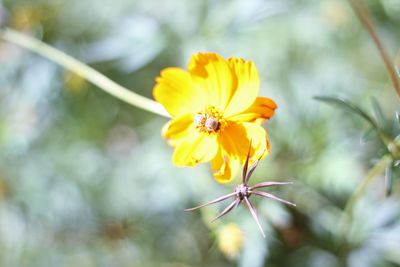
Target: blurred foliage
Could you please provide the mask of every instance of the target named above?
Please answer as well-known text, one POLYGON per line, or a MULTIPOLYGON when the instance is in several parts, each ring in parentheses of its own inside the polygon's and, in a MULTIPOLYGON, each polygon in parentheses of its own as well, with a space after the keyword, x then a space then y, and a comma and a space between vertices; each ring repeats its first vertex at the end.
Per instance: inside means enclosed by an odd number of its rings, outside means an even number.
POLYGON ((391 195, 393 184, 393 171, 398 169, 398 167, 400 160, 400 118, 399 113, 396 112, 394 118, 391 120, 387 120, 383 114, 380 104, 374 98, 372 102, 374 109, 375 118, 366 113, 363 109, 359 107, 355 104, 348 100, 340 97, 318 96, 313 98, 314 99, 331 104, 348 111, 359 116, 369 124, 369 128, 364 135, 364 140, 368 141, 375 137, 371 136, 371 132, 376 132, 376 138, 381 141, 382 146, 382 150, 386 150, 385 154, 390 155, 390 161, 385 171, 386 189, 386 195, 391 195))
MULTIPOLYGON (((379 127, 398 110, 398 97, 392 89, 378 52, 346 1, 338 0, 307 1, 303 0, 225 0, 165 1, 147 0, 82 1, 76 0, 0 0, 0 23, 36 37, 89 64, 117 82, 150 98, 155 77, 167 66, 185 66, 191 54, 200 51, 215 51, 225 56, 240 56, 255 62, 262 78, 261 94, 273 98, 279 106, 276 116, 266 126, 271 140, 272 154, 259 165, 252 182, 269 180, 295 181, 295 185, 274 190, 277 194, 298 204, 295 209, 263 199, 255 203, 268 238, 263 239, 247 209, 239 208, 220 221, 210 224, 209 220, 219 212, 218 207, 207 208, 197 213, 184 213, 185 208, 231 191, 238 180, 227 186, 216 184, 207 166, 178 169, 170 163, 172 151, 160 137, 160 129, 166 120, 116 100, 75 75, 30 52, 0 41, 0 266, 162 266, 173 267, 196 266, 374 266, 400 266, 400 179, 393 179, 392 196, 386 197, 384 179, 374 179, 353 208, 353 219, 344 225, 340 224, 347 201, 374 164, 389 151, 373 133, 363 134, 371 125, 346 112, 330 108, 311 98, 316 95, 338 95, 365 109, 365 114, 372 114, 371 96, 382 105, 374 119, 379 127), (220 245, 222 241, 237 242, 237 246, 220 245), (236 222, 235 230, 226 230, 232 222, 236 222)), ((367 0, 367 5, 382 40, 391 56, 399 55, 400 31, 399 0, 367 0)))

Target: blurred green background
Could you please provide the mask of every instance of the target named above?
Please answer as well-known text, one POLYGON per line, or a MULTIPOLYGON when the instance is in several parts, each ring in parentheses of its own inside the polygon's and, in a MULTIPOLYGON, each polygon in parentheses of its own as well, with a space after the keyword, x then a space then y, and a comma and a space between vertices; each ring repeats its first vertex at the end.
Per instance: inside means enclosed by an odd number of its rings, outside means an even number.
MULTIPOLYGON (((123 103, 46 59, 0 40, 0 266, 117 266, 156 266, 175 267, 198 266, 279 266, 336 267, 400 266, 400 179, 394 179, 392 196, 385 197, 384 175, 377 176, 355 205, 353 221, 340 224, 346 202, 373 165, 387 151, 373 134, 364 134, 368 126, 361 118, 311 99, 316 95, 343 95, 372 113, 372 97, 379 101, 388 122, 398 108, 399 98, 395 93, 376 49, 347 2, 340 0, 216 0, 174 1, 140 0, 0 0, 0 23, 40 39, 92 66, 112 79, 140 94, 151 98, 155 78, 163 68, 170 66, 186 67, 191 54, 201 51, 215 51, 226 57, 235 56, 255 61, 262 80, 261 95, 273 98, 279 107, 275 116, 265 125, 271 139, 272 151, 256 171, 252 182, 271 180, 296 182, 293 186, 268 190, 275 194, 296 203, 298 208, 290 208, 271 201, 253 198, 268 238, 263 239, 248 210, 241 207, 213 224, 208 223, 222 208, 223 204, 187 214, 184 209, 232 191, 239 179, 228 185, 221 185, 214 181, 208 164, 191 168, 176 168, 171 163, 172 150, 161 137, 160 130, 166 119, 123 103)), ((400 33, 400 0, 371 0, 366 1, 381 38, 392 57, 399 53, 400 33)))

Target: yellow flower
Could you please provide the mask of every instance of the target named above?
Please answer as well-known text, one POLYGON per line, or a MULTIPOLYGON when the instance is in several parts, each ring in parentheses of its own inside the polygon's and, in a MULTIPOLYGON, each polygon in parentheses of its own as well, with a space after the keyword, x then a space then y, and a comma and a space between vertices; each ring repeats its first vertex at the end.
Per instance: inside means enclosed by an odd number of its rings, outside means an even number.
POLYGON ((226 256, 231 259, 235 259, 238 255, 243 246, 244 241, 243 234, 243 233, 239 227, 234 223, 230 223, 230 224, 223 226, 221 230, 219 231, 217 236, 218 238, 218 247, 224 254, 226 256))
POLYGON ((277 106, 273 100, 263 97, 257 97, 260 88, 258 72, 253 62, 237 58, 230 58, 226 60, 215 53, 199 53, 191 57, 187 71, 179 68, 167 68, 162 71, 153 92, 155 99, 164 106, 173 118, 162 128, 162 134, 175 149, 172 160, 175 166, 193 166, 198 163, 211 161, 214 176, 218 182, 228 182, 232 180, 247 157, 250 141, 252 158, 256 160, 269 152, 269 144, 266 131, 259 125, 272 116, 277 106))

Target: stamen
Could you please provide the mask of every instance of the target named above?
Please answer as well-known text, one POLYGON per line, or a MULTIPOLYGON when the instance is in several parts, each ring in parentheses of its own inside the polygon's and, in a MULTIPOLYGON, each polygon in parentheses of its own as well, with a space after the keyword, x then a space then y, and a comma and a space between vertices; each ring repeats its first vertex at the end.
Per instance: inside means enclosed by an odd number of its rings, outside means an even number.
POLYGON ((205 123, 205 127, 209 132, 216 131, 219 129, 220 123, 215 118, 211 117, 207 118, 205 123))
POLYGON ((195 114, 194 121, 194 122, 196 126, 200 126, 200 127, 204 126, 204 125, 206 121, 206 117, 202 114, 197 114, 196 116, 195 114))
POLYGON ((208 133, 208 134, 217 132, 221 130, 225 127, 227 123, 225 121, 222 116, 222 115, 216 108, 211 106, 212 107, 207 107, 204 112, 200 112, 195 115, 194 118, 194 123, 196 127, 200 132, 204 132, 208 133))

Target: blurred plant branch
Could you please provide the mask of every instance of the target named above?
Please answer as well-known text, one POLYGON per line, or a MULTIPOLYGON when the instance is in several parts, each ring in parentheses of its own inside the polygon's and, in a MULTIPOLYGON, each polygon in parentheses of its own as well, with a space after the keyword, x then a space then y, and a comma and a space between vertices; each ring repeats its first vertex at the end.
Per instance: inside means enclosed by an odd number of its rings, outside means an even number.
POLYGON ((150 112, 166 117, 170 117, 162 105, 152 100, 137 94, 118 84, 99 72, 85 64, 59 50, 36 39, 9 28, 4 28, 0 30, 0 38, 35 52, 50 60, 55 62, 72 72, 86 79, 101 89, 115 97, 132 105, 150 112))
POLYGON ((393 160, 390 155, 384 155, 375 165, 368 173, 359 184, 347 202, 344 209, 342 216, 340 220, 339 229, 341 236, 347 236, 346 226, 352 221, 353 217, 353 211, 356 201, 362 196, 366 189, 368 185, 372 182, 374 178, 383 173, 390 167, 393 162, 393 160))
POLYGON ((395 66, 391 62, 389 58, 388 54, 383 44, 378 36, 376 31, 371 20, 367 9, 361 0, 349 0, 350 4, 357 15, 361 23, 367 31, 371 37, 375 44, 382 58, 393 85, 398 95, 400 96, 400 84, 398 76, 397 77, 395 66))
MULTIPOLYGON (((399 144, 397 144, 396 140, 386 133, 385 129, 384 129, 377 123, 383 121, 382 115, 378 111, 377 113, 381 115, 376 119, 369 115, 361 108, 356 105, 349 100, 342 97, 328 96, 315 96, 314 99, 330 104, 351 112, 351 113, 356 114, 362 118, 369 123, 372 129, 376 131, 381 141, 385 146, 390 153, 393 159, 396 160, 400 159, 400 151, 399 144)), ((379 104, 377 102, 373 102, 375 103, 376 110, 380 110, 379 104)))

